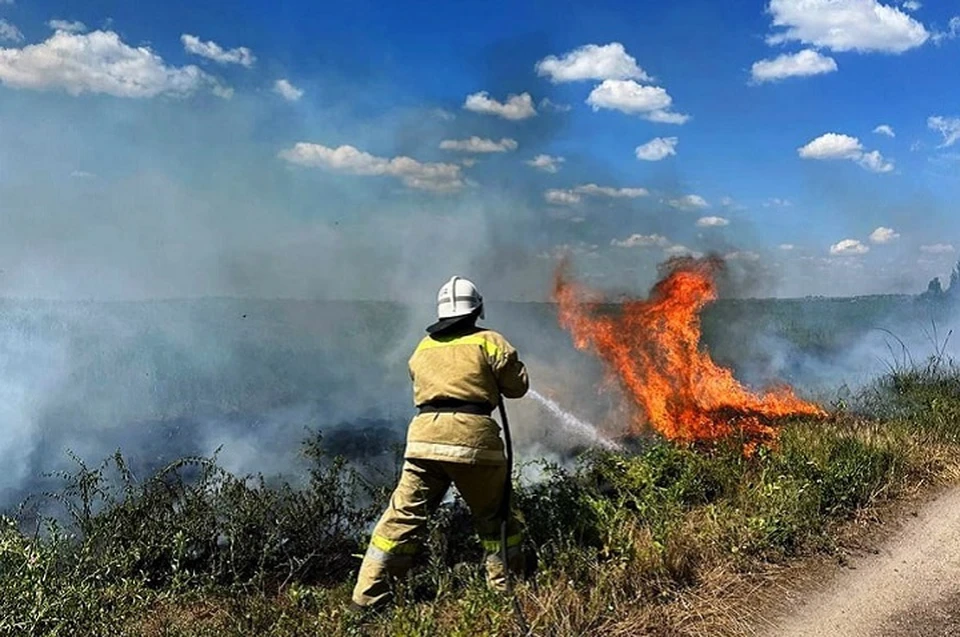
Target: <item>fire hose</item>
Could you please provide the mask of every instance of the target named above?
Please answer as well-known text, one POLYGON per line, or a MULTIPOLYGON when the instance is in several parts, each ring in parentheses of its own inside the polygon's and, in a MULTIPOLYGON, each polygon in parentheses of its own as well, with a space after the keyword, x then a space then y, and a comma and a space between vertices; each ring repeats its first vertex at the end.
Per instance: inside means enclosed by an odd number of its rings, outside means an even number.
POLYGON ((522 610, 518 597, 514 594, 512 578, 508 555, 508 529, 511 516, 513 458, 512 443, 508 419, 502 396, 498 406, 503 431, 506 463, 506 475, 504 483, 500 514, 501 518, 500 537, 500 544, 501 558, 505 575, 506 591, 512 598, 517 619, 524 635, 531 634, 522 610))

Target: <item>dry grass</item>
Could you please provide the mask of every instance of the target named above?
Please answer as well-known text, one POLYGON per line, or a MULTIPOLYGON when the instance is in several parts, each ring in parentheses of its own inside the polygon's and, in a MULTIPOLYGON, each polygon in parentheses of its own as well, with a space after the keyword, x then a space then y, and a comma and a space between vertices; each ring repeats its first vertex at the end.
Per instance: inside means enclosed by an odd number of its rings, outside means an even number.
MULTIPOLYGON (((960 394, 950 376, 939 374, 928 384, 915 376, 891 382, 894 397, 882 396, 886 410, 858 415, 840 412, 827 421, 799 420, 786 424, 779 447, 745 459, 736 444, 692 449, 655 441, 633 454, 599 454, 585 458, 576 473, 546 466, 542 482, 518 486, 518 497, 542 565, 535 579, 518 585, 516 595, 532 635, 676 635, 693 637, 764 634, 763 609, 773 613, 796 597, 787 594, 819 567, 843 557, 843 549, 867 541, 878 520, 897 515, 895 503, 960 477, 960 394)), ((247 635, 523 635, 512 601, 486 588, 479 564, 480 551, 463 506, 447 507, 433 524, 428 561, 397 587, 395 605, 376 617, 346 614, 351 572, 324 572, 311 542, 293 535, 323 514, 337 524, 335 537, 310 527, 335 564, 347 564, 362 545, 362 522, 379 510, 376 487, 364 488, 363 505, 352 506, 337 464, 315 473, 317 488, 305 494, 239 481, 203 465, 216 484, 156 483, 167 486, 139 491, 128 484, 123 497, 80 522, 88 532, 77 538, 61 533, 33 541, 8 524, 0 529, 0 635, 53 635, 64 634, 223 637, 247 635), (204 542, 199 529, 251 540, 237 545, 204 542)), ((96 478, 88 470, 72 483, 88 489, 96 478)))

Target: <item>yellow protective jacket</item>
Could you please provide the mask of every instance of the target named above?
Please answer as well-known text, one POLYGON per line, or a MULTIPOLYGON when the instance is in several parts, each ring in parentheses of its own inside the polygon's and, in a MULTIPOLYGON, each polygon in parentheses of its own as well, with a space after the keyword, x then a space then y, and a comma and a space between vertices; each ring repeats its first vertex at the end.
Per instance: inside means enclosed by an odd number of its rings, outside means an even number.
MULTIPOLYGON (((502 398, 520 398, 528 391, 529 383, 525 365, 519 360, 517 352, 501 334, 491 330, 474 328, 466 333, 428 336, 422 340, 409 360, 410 375, 413 382, 414 404, 418 406, 437 400, 452 399, 489 404, 493 410, 502 398)), ((414 417, 409 426, 405 458, 435 460, 472 464, 503 464, 505 460, 499 424, 492 417, 463 413, 423 413, 414 417)))

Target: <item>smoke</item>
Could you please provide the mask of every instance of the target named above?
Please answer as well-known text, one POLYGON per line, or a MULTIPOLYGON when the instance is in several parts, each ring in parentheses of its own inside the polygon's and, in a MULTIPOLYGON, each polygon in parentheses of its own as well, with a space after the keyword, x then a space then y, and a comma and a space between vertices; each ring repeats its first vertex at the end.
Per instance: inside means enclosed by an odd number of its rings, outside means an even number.
MULTIPOLYGON (((604 384, 598 361, 574 350, 544 300, 550 288, 556 245, 575 251, 585 279, 634 296, 650 288, 664 249, 611 248, 611 240, 637 232, 667 236, 671 243, 726 253, 752 249, 753 233, 700 235, 694 211, 675 210, 666 203, 694 192, 672 166, 655 166, 643 180, 605 159, 603 149, 579 139, 563 106, 584 100, 584 94, 531 78, 534 61, 560 50, 543 35, 501 42, 478 56, 474 87, 498 99, 530 91, 540 113, 522 124, 463 110, 461 96, 431 99, 356 68, 362 83, 335 74, 315 79, 325 98, 291 103, 242 89, 229 101, 213 98, 134 100, 6 90, 0 104, 0 197, 4 214, 0 245, 0 460, 0 506, 14 504, 49 470, 68 467, 67 448, 93 463, 119 448, 144 472, 181 454, 214 453, 231 471, 298 474, 300 441, 319 428, 332 449, 352 456, 388 454, 382 444, 400 442, 412 409, 406 359, 433 317, 436 290, 452 273, 471 277, 489 300, 488 321, 520 350, 543 401, 525 400, 510 405, 518 451, 525 456, 566 457, 590 440, 564 425, 582 420, 613 436, 623 428, 618 389, 604 384), (350 175, 290 165, 277 155, 297 142, 353 146, 378 157, 449 163, 463 159, 440 148, 440 140, 474 136, 516 139, 519 149, 464 166, 465 188, 457 194, 413 190, 394 178, 350 175), (573 205, 551 205, 543 192, 587 184, 608 188, 647 188, 649 195, 630 199, 590 194, 573 205), (542 173, 522 162, 542 153, 565 155, 559 173, 542 173)), ((713 344, 736 343, 727 360, 757 383, 779 376, 825 379, 836 369, 855 369, 882 350, 872 335, 858 334, 842 347, 854 353, 840 365, 828 356, 810 356, 773 326, 756 331, 740 319, 725 324, 713 344)), ((770 272, 748 260, 738 262, 745 272, 730 289, 740 296, 781 293, 791 271, 770 272)))

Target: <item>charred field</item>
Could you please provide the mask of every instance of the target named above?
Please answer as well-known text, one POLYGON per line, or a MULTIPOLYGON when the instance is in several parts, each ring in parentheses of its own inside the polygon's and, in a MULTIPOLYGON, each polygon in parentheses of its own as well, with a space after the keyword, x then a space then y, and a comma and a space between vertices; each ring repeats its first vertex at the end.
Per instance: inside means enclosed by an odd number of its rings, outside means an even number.
MULTIPOLYGON (((394 304, 220 300, 135 304, 54 304, 5 301, 0 309, 6 370, 7 395, 25 397, 8 408, 19 453, 0 485, 6 512, 0 530, 0 635, 434 635, 521 634, 512 602, 484 588, 480 547, 462 503, 452 497, 435 518, 420 566, 398 589, 396 606, 380 615, 357 616, 344 613, 359 555, 394 480, 409 400, 403 364, 421 327, 416 313, 394 304)), ((749 386, 784 380, 830 413, 828 419, 798 416, 770 421, 779 431, 777 443, 746 456, 737 438, 690 445, 633 433, 620 452, 588 450, 583 442, 550 432, 551 420, 531 406, 515 409, 522 464, 516 470, 517 496, 539 557, 539 573, 518 586, 519 604, 534 635, 637 634, 747 635, 751 618, 740 602, 745 594, 768 596, 756 579, 792 560, 836 550, 836 530, 878 504, 932 483, 956 479, 960 465, 960 372, 950 357, 953 308, 908 296, 849 299, 723 300, 704 310, 702 347, 749 386)), ((612 399, 595 391, 602 375, 559 328, 553 304, 490 304, 491 320, 529 357, 534 385, 552 393, 562 405, 615 434, 617 411, 600 407, 612 399)))

